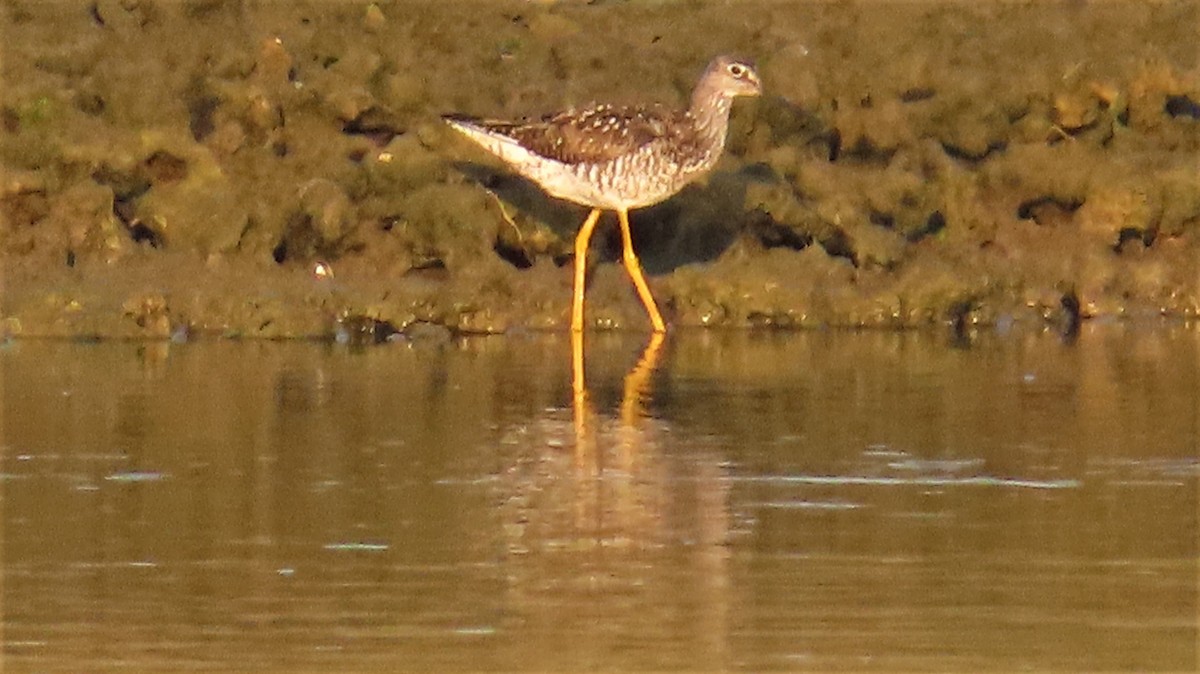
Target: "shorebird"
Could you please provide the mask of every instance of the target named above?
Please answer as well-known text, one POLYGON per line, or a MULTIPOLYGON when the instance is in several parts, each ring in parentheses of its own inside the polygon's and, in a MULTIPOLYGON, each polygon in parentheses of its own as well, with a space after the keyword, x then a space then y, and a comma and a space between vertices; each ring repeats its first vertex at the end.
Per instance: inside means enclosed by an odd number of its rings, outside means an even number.
POLYGON ((449 114, 443 118, 450 126, 490 152, 552 196, 593 208, 575 237, 574 279, 571 330, 582 331, 587 250, 595 225, 604 209, 617 212, 623 241, 623 263, 648 314, 655 332, 665 332, 665 325, 643 275, 641 265, 632 244, 628 211, 664 201, 712 168, 724 147, 733 97, 761 95, 762 85, 752 63, 728 56, 718 56, 708 66, 692 93, 689 109, 679 110, 660 105, 632 106, 594 105, 547 115, 538 120, 498 121, 449 114))

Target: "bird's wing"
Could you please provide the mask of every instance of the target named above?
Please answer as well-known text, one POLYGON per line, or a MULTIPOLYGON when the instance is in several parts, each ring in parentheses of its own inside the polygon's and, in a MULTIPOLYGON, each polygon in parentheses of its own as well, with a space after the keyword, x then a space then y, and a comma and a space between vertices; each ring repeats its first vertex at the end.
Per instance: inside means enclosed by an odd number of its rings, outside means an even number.
POLYGON ((681 114, 662 107, 618 107, 605 105, 579 110, 569 110, 547 116, 535 121, 509 122, 478 121, 474 123, 492 133, 512 139, 526 149, 545 158, 568 164, 605 163, 623 155, 629 154, 650 143, 671 136, 681 114))

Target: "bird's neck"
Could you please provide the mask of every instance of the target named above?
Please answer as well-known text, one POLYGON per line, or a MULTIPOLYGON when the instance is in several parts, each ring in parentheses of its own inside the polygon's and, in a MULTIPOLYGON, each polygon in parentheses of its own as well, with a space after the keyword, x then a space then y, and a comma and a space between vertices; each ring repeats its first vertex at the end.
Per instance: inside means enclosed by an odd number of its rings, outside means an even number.
POLYGON ((701 83, 693 93, 689 113, 695 121, 697 131, 707 144, 718 151, 723 147, 725 141, 732 98, 713 87, 709 87, 701 83))

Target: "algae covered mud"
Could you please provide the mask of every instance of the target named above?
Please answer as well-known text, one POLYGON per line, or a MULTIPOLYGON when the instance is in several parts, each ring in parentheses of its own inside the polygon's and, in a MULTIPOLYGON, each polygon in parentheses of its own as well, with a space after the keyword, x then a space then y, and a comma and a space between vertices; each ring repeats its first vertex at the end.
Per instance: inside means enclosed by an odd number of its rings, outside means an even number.
MULTIPOLYGON (((456 139, 437 117, 450 111, 513 117, 601 101, 682 103, 702 67, 717 52, 757 58, 766 96, 736 105, 728 151, 707 182, 633 216, 637 246, 668 321, 676 325, 871 326, 1061 320, 1092 316, 1200 314, 1200 75, 1194 29, 1200 20, 1197 2, 603 2, 162 2, 2 0, 0 319, 4 334, 149 337, 203 333, 246 336, 384 335, 434 323, 459 333, 563 327, 568 319, 570 242, 583 211, 553 200, 456 139)), ((590 284, 589 326, 642 326, 641 310, 612 261, 619 246, 613 223, 605 219, 590 284)))

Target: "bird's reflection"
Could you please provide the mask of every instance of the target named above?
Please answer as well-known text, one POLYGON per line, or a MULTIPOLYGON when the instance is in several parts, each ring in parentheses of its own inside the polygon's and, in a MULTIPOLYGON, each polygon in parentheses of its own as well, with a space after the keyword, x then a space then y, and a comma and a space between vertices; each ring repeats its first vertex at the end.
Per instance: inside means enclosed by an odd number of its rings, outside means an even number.
POLYGON ((607 652, 613 644, 592 628, 597 621, 617 628, 612 634, 686 645, 688 657, 701 652, 707 662, 728 663, 729 549, 729 490, 719 456, 701 451, 682 454, 669 451, 675 435, 668 413, 652 404, 668 344, 665 335, 653 334, 619 385, 620 399, 615 409, 603 403, 612 381, 601 371, 589 387, 584 334, 571 336, 572 417, 568 425, 562 407, 548 412, 539 426, 544 441, 523 431, 520 437, 522 451, 505 474, 502 514, 507 542, 505 573, 508 584, 507 607, 521 617, 523 629, 545 643, 535 651, 548 654, 541 666, 556 670, 562 663, 553 655, 569 642, 574 653, 607 652), (629 610, 631 606, 668 607, 679 596, 695 597, 697 610, 681 609, 688 617, 681 621, 664 620, 655 610, 629 610), (560 451, 573 440, 574 452, 560 451))
MULTIPOLYGON (((621 440, 618 445, 622 468, 630 468, 631 453, 639 442, 637 435, 639 423, 646 418, 646 404, 651 393, 651 379, 658 367, 665 338, 664 333, 653 333, 643 351, 640 358, 625 376, 623 386, 619 418, 621 440)), ((572 331, 572 367, 573 417, 575 433, 577 465, 582 468, 595 464, 596 441, 595 436, 597 420, 595 411, 591 404, 587 387, 584 348, 584 337, 582 332, 572 331)))

